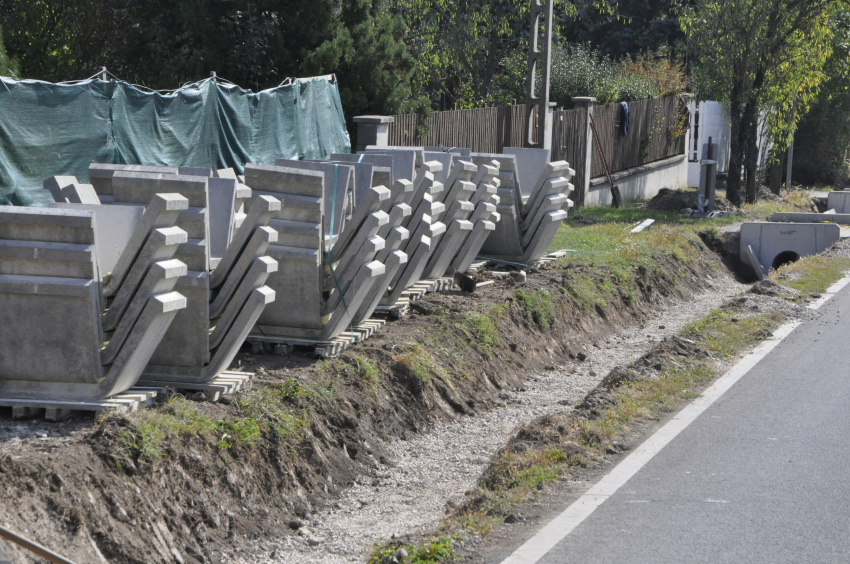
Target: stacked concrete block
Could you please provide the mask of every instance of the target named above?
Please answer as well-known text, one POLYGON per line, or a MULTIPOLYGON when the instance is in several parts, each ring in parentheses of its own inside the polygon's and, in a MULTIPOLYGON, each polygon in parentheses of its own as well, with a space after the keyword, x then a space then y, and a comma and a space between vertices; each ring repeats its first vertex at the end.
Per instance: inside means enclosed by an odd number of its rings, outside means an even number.
POLYGON ((524 264, 538 259, 546 253, 561 223, 567 216, 567 211, 572 205, 569 195, 573 188, 569 181, 574 172, 565 161, 546 163, 524 198, 515 155, 479 154, 473 152, 472 157, 474 163, 499 167, 499 204, 497 208, 500 218, 493 233, 488 236, 481 250, 483 256, 499 260, 524 264))
MULTIPOLYGON (((340 201, 328 196, 333 190, 333 178, 336 177, 339 192, 340 171, 352 171, 352 167, 336 165, 286 167, 248 164, 245 170, 245 183, 257 193, 273 194, 284 203, 269 224, 279 232, 279 241, 269 248, 269 254, 281 263, 280 274, 269 279, 269 285, 281 291, 279 300, 262 314, 255 329, 258 335, 279 339, 283 342, 317 342, 331 340, 353 323, 354 315, 374 299, 375 285, 385 271, 384 264, 374 259, 376 254, 385 248, 385 241, 377 234, 390 223, 390 215, 381 209, 393 200, 392 191, 382 187, 375 187, 366 192, 340 233, 332 232, 328 225, 337 225, 335 214, 344 213, 344 209, 329 210, 328 206, 340 201), (333 244, 326 243, 333 236, 333 244)), ((403 192, 403 182, 398 189, 403 192)))
POLYGON ((0 339, 3 349, 0 359, 0 395, 5 399, 84 402, 100 400, 127 390, 136 383, 179 311, 186 307, 186 298, 173 290, 178 278, 187 272, 186 264, 172 258, 188 234, 172 225, 158 225, 144 232, 150 218, 141 217, 131 236, 138 253, 122 261, 123 277, 111 287, 123 300, 105 309, 98 252, 99 236, 95 212, 87 209, 10 208, 0 208, 0 339))
POLYGON ((208 169, 181 167, 175 170, 166 169, 159 172, 113 171, 108 181, 113 207, 142 207, 151 212, 157 197, 166 192, 175 192, 187 197, 189 206, 177 214, 176 225, 188 233, 188 240, 180 245, 175 256, 187 264, 189 271, 178 279, 177 288, 189 300, 186 309, 179 314, 145 369, 144 380, 180 384, 198 384, 210 381, 227 369, 265 306, 274 300, 274 292, 265 285, 266 278, 277 269, 277 262, 265 255, 268 246, 277 241, 277 233, 267 225, 273 214, 280 209, 280 201, 267 196, 259 196, 250 202, 250 208, 241 220, 241 226, 236 229, 237 197, 246 198, 238 180, 208 169))

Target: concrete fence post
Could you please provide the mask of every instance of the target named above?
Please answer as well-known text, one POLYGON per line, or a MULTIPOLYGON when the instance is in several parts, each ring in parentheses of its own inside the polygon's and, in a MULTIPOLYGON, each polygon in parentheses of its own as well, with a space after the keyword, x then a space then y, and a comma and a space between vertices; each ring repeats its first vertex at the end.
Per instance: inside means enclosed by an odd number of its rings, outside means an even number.
POLYGON ((389 146, 389 141, 388 134, 389 124, 393 123, 395 118, 391 116, 359 116, 352 118, 357 125, 357 145, 355 150, 360 151, 364 150, 368 145, 383 146, 389 146))
POLYGON ((582 147, 579 152, 579 162, 571 163, 570 164, 576 172, 577 178, 573 180, 575 191, 579 197, 574 199, 576 204, 583 204, 590 187, 592 158, 594 149, 594 145, 593 134, 591 126, 591 117, 593 114, 593 107, 596 100, 594 97, 572 97, 575 108, 583 108, 585 111, 585 133, 583 137, 584 142, 582 147))

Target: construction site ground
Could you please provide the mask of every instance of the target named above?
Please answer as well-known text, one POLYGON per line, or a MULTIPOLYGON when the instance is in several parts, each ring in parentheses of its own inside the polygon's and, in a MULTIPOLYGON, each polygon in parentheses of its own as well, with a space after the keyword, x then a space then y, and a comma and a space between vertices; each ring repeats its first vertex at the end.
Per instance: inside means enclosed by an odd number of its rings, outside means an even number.
MULTIPOLYGON (((739 209, 723 220, 692 220, 673 207, 693 198, 689 193, 666 193, 654 201, 630 204, 626 210, 582 209, 563 225, 551 250, 570 249, 565 259, 528 273, 525 283, 483 271, 476 277, 495 282, 469 295, 458 290, 427 294, 407 318, 390 321, 370 339, 351 347, 338 358, 319 360, 306 348, 285 356, 241 353, 230 369, 257 372, 251 388, 213 403, 199 395, 164 394, 153 408, 96 418, 81 416, 62 421, 14 420, 10 409, 0 409, 0 523, 77 562, 149 563, 154 562, 367 562, 379 547, 416 543, 452 529, 446 523, 470 507, 476 489, 518 431, 546 417, 568 417, 614 368, 627 366, 667 343, 688 324, 743 296, 764 315, 803 316, 802 301, 751 293, 751 273, 737 260, 736 227, 743 221, 762 220, 775 211, 813 209, 806 193, 794 192, 739 209), (657 222, 637 235, 629 231, 646 217, 657 222)), ((454 541, 453 553, 470 561, 485 560, 477 545, 484 534, 511 536, 510 525, 466 529, 454 541)), ((552 484, 567 493, 603 470, 607 462, 601 461, 552 484)), ((526 498, 511 522, 524 521, 528 513, 545 513, 546 502, 526 498)), ((827 253, 840 271, 847 268, 848 249, 842 242, 827 253)), ((0 540, 14 563, 40 561, 23 550, 0 540)), ((613 461, 630 444, 624 438, 623 448, 608 455, 613 461)), ((653 422, 632 429, 637 436, 653 422)))

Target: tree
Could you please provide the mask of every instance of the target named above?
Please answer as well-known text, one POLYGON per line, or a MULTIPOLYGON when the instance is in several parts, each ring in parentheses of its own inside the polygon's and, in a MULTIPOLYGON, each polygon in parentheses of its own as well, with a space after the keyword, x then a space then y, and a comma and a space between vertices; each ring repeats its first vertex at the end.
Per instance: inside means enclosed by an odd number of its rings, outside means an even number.
MULTIPOLYGON (((516 97, 524 102, 528 44, 530 32, 530 0, 394 0, 393 10, 402 15, 410 30, 406 39, 409 49, 418 62, 417 87, 437 104, 448 106, 471 107, 486 104, 506 104, 516 97)), ((572 6, 564 0, 555 0, 555 10, 560 14, 572 13, 572 6)))
POLYGON ((365 114, 395 114, 409 112, 430 114, 430 104, 427 98, 415 95, 411 86, 416 68, 416 61, 409 52, 404 42, 406 27, 401 17, 390 13, 384 0, 345 0, 331 37, 306 56, 303 68, 309 74, 335 73, 339 81, 341 102, 349 117, 365 114))
POLYGON ((19 70, 17 61, 8 57, 3 41, 3 31, 0 25, 0 76, 9 76, 10 74, 17 76, 19 70))
POLYGON ((731 123, 730 173, 727 183, 727 197, 735 204, 741 203, 741 168, 746 170, 746 201, 753 202, 757 199, 756 169, 758 160, 757 137, 760 110, 766 112, 768 128, 772 138, 779 146, 787 142, 794 125, 810 102, 823 78, 823 67, 831 51, 829 16, 835 11, 839 0, 695 0, 693 7, 684 12, 681 22, 700 63, 699 78, 730 105, 731 123))

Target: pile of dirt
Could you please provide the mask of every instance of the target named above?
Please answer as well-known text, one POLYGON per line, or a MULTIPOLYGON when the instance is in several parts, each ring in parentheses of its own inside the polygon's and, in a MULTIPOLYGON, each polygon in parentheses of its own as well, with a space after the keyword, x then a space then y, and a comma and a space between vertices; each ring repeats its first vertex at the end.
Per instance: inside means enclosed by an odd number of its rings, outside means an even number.
MULTIPOLYGON (((681 211, 687 209, 698 209, 698 193, 694 190, 675 190, 667 188, 662 188, 646 205, 646 209, 670 211, 681 211)), ((726 199, 719 196, 715 198, 715 207, 717 211, 736 211, 739 209, 726 199)))
MULTIPOLYGON (((322 505, 356 480, 368 484, 391 462, 381 444, 426 430, 436 421, 494 408, 502 391, 519 388, 529 373, 580 355, 584 346, 650 314, 661 300, 687 298, 716 267, 716 257, 703 245, 694 243, 701 260, 684 263, 672 255, 657 259, 652 269, 643 269, 633 289, 624 288, 595 308, 575 302, 568 291, 580 268, 556 265, 530 274, 521 286, 510 276, 471 294, 451 292, 429 294, 422 299, 430 306, 390 324, 337 359, 317 362, 307 350, 284 356, 243 353, 236 360, 242 370, 257 370, 256 389, 275 388, 301 421, 297 432, 285 436, 271 431, 251 444, 239 444, 226 434, 168 436, 158 457, 144 458, 139 447, 151 433, 143 417, 117 415, 95 422, 81 417, 52 427, 40 421, 12 422, 10 410, 0 410, 0 509, 4 525, 21 531, 30 530, 38 542, 58 548, 75 561, 130 563, 220 563, 222 553, 292 533, 322 505)), ((198 420, 237 420, 243 405, 239 399, 216 403, 191 403, 200 413, 198 420)), ((155 415, 181 421, 179 398, 154 407, 155 415)), ((605 269, 593 272, 599 286, 618 288, 618 277, 605 269)), ((20 562, 34 561, 16 549, 10 556, 20 562)))

